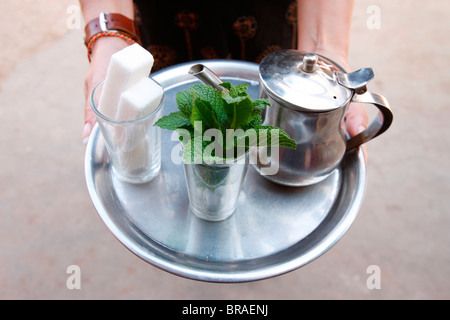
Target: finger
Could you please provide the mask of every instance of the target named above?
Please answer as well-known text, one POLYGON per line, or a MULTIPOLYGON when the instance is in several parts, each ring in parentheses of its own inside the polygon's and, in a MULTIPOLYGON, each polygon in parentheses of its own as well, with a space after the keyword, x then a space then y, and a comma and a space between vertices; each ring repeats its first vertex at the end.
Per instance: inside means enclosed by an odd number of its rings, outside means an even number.
POLYGON ((85 79, 84 93, 85 95, 84 120, 84 127, 82 133, 82 138, 84 143, 87 143, 89 137, 96 122, 96 118, 95 113, 91 107, 90 102, 90 96, 94 87, 104 79, 106 73, 105 68, 100 65, 100 67, 93 62, 90 67, 85 79))
MULTIPOLYGON (((348 132, 351 137, 355 136, 363 131, 367 128, 368 121, 368 117, 366 109, 364 104, 358 103, 351 103, 349 107, 345 116, 345 121, 346 127, 348 132)), ((361 146, 365 157, 366 162, 368 162, 368 157, 367 146, 368 145, 364 144, 361 146)))
POLYGON ((92 83, 90 74, 89 72, 85 79, 84 92, 85 96, 84 117, 84 126, 82 131, 82 135, 83 143, 86 144, 90 135, 92 131, 93 126, 95 122, 95 116, 90 106, 90 101, 91 83, 92 83))
POLYGON ((351 103, 349 107, 345 116, 345 122, 348 133, 352 137, 363 131, 367 126, 368 120, 368 116, 364 104, 356 103, 351 103))
POLYGON ((84 93, 85 95, 85 106, 84 113, 85 121, 82 133, 83 143, 87 142, 96 121, 95 113, 90 106, 90 95, 94 87, 101 81, 105 79, 110 58, 116 52, 130 45, 121 39, 110 37, 108 38, 104 38, 98 39, 94 48, 93 53, 91 56, 91 64, 85 79, 84 93))
POLYGON ((82 133, 83 144, 84 143, 86 144, 88 140, 93 128, 96 121, 96 118, 94 113, 90 106, 88 99, 87 101, 86 99, 84 117, 85 115, 85 121, 82 133))

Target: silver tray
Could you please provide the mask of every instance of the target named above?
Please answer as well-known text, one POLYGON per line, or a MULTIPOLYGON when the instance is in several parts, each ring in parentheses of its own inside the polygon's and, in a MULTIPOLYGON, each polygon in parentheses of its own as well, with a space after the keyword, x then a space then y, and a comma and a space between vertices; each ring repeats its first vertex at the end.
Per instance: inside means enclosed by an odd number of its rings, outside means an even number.
MULTIPOLYGON (((272 277, 297 269, 317 258, 331 248, 345 233, 356 217, 364 197, 366 181, 366 167, 362 151, 348 153, 333 174, 318 184, 306 187, 286 187, 270 182, 258 174, 254 168, 249 168, 236 211, 230 218, 221 222, 207 222, 196 217, 190 212, 183 166, 170 161, 172 149, 178 142, 170 140, 172 132, 163 129, 162 140, 162 168, 160 174, 148 184, 134 185, 119 181, 111 171, 110 159, 100 132, 96 124, 87 146, 85 161, 85 172, 88 189, 93 202, 101 218, 109 229, 121 243, 140 258, 159 268, 179 276, 197 280, 216 282, 246 282, 272 277)), ((224 80, 233 83, 249 83, 249 94, 255 99, 258 95, 258 64, 226 60, 201 61, 224 80)), ((151 76, 164 87, 166 97, 163 115, 176 111, 175 93, 199 81, 187 73, 192 63, 178 65, 155 73, 151 76)))

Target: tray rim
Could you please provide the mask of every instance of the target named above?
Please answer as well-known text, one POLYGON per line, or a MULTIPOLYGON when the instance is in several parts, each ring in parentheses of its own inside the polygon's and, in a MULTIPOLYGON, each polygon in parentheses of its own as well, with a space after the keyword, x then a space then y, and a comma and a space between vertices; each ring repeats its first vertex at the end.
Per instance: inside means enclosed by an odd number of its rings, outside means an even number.
MULTIPOLYGON (((90 155, 94 149, 100 134, 98 124, 95 124, 86 148, 85 161, 85 176, 89 194, 99 216, 113 235, 131 252, 141 259, 162 270, 181 277, 195 280, 220 283, 239 283, 267 279, 293 271, 315 260, 332 248, 348 230, 357 216, 365 195, 367 177, 365 156, 361 148, 350 153, 358 160, 359 173, 357 185, 362 186, 355 191, 353 206, 346 208, 346 212, 331 231, 316 244, 307 254, 301 255, 293 259, 258 269, 245 270, 237 272, 223 272, 206 269, 194 269, 169 260, 157 252, 150 252, 137 241, 138 238, 148 238, 135 226, 128 226, 135 229, 134 239, 130 238, 105 209, 97 195, 94 182, 90 178, 93 172, 90 155)), ((196 63, 203 63, 213 69, 218 64, 235 64, 244 66, 249 69, 259 67, 256 63, 231 60, 206 60, 180 64, 155 73, 150 76, 155 77, 176 68, 184 69, 196 63)), ((162 245, 153 240, 152 248, 162 245)), ((304 241, 302 238, 295 246, 304 241)), ((327 217, 316 229, 328 219, 327 217)), ((168 85, 167 90, 172 87, 168 85)))

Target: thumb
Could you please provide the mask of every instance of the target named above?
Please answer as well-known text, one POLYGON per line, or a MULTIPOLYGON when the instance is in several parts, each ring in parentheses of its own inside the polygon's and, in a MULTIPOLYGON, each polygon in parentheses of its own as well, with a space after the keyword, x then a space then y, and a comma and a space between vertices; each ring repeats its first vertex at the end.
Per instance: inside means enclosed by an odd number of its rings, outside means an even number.
POLYGON ((364 130, 367 126, 368 120, 368 116, 364 104, 356 103, 351 103, 349 107, 345 116, 345 122, 348 133, 352 137, 358 134, 364 130))
MULTIPOLYGON (((350 137, 353 137, 365 130, 367 127, 368 121, 368 117, 366 109, 364 104, 358 103, 351 103, 349 107, 345 116, 345 121, 346 127, 350 137)), ((361 146, 365 156, 366 164, 368 161, 368 155, 367 148, 366 144, 364 144, 361 146)))

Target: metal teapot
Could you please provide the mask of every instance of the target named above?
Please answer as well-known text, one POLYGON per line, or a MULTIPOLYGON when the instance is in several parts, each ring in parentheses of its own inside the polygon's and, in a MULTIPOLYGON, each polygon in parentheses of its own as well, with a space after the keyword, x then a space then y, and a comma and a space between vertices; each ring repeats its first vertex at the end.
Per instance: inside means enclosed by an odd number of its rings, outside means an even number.
MULTIPOLYGON (((280 50, 267 55, 260 64, 260 97, 269 99, 271 107, 266 107, 263 124, 278 127, 285 131, 296 141, 297 149, 280 148, 278 157, 272 157, 271 162, 276 161, 277 172, 271 175, 263 174, 265 178, 277 183, 290 186, 304 186, 320 182, 327 177, 338 167, 346 152, 351 150, 385 132, 391 126, 393 115, 387 100, 383 96, 367 91, 366 85, 374 76, 372 68, 364 68, 348 74, 338 64, 323 56, 292 50, 280 50), (351 102, 367 103, 372 104, 379 109, 379 116, 371 122, 367 129, 352 138, 348 138, 343 122, 344 115, 351 102)), ((254 168, 263 173, 265 164, 257 161, 254 168)))

